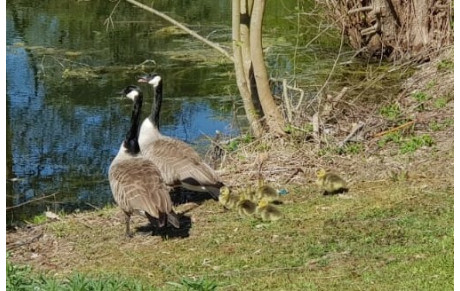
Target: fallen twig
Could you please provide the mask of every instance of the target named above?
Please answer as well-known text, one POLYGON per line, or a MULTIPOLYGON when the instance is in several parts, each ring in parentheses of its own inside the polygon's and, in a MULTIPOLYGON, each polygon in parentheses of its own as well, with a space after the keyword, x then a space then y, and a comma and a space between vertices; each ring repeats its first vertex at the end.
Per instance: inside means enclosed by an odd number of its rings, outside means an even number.
POLYGON ((381 132, 374 135, 373 138, 380 137, 385 135, 389 133, 397 131, 415 124, 415 120, 408 122, 397 127, 381 132))
POLYGON ((33 242, 43 236, 43 232, 42 232, 37 235, 34 236, 28 240, 24 240, 16 242, 6 246, 7 250, 11 250, 22 246, 25 245, 27 245, 33 242))
POLYGON ((284 183, 285 185, 287 184, 300 172, 304 173, 304 172, 301 168, 297 168, 289 177, 284 183))
POLYGON ((338 147, 342 147, 348 142, 364 127, 365 123, 361 122, 358 123, 358 124, 354 126, 349 135, 342 141, 338 144, 338 147))

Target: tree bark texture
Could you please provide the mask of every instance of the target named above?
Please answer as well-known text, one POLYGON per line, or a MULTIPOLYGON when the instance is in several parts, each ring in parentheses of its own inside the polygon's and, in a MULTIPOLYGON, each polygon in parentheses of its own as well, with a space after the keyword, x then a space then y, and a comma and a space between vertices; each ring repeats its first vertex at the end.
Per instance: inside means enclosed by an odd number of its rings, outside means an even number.
POLYGON ((268 75, 264 61, 262 45, 262 24, 265 7, 265 0, 256 0, 253 5, 250 23, 250 50, 254 75, 257 87, 258 96, 262 107, 266 123, 268 125, 270 132, 271 132, 278 136, 283 136, 286 134, 283 129, 284 125, 284 119, 279 110, 275 102, 269 86, 268 75))
MULTIPOLYGON (((240 35, 243 63, 244 75, 248 85, 248 89, 250 92, 252 101, 254 105, 255 112, 259 117, 264 115, 260 102, 259 96, 253 70, 251 53, 250 44, 250 22, 254 0, 240 0, 240 35)), ((264 122, 261 122, 262 126, 264 126, 264 122)))
POLYGON ((425 61, 436 55, 445 46, 453 45, 453 0, 414 0, 410 1, 394 0, 327 0, 326 4, 331 18, 338 23, 348 37, 351 46, 368 56, 385 57, 394 60, 412 60, 425 61))
POLYGON ((245 72, 244 65, 245 58, 243 58, 243 52, 244 44, 241 38, 240 28, 242 19, 240 12, 240 0, 232 0, 232 36, 233 42, 234 64, 237 83, 243 102, 243 104, 252 132, 255 137, 259 137, 263 134, 263 129, 260 121, 260 117, 254 105, 251 94, 249 80, 245 72))

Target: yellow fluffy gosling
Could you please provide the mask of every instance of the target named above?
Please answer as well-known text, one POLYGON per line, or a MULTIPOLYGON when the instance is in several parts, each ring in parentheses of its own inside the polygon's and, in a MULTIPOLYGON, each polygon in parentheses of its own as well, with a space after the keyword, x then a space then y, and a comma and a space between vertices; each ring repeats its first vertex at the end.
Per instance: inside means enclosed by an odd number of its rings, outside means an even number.
POLYGON ((239 196, 234 193, 233 194, 231 190, 228 186, 224 186, 220 188, 219 202, 227 209, 231 209, 235 207, 238 203, 240 199, 239 200, 239 196))
POLYGON ((332 173, 327 173, 324 169, 320 169, 317 173, 317 177, 316 184, 321 188, 324 190, 324 195, 342 193, 342 192, 346 192, 348 191, 347 184, 341 177, 336 174, 332 173))
POLYGON ((269 203, 269 201, 265 199, 262 199, 259 203, 257 207, 256 212, 259 214, 263 221, 274 221, 278 220, 282 218, 282 214, 277 207, 269 203))
POLYGON ((256 211, 256 207, 257 207, 256 203, 255 203, 250 200, 249 200, 244 194, 240 196, 240 200, 237 205, 238 209, 238 213, 242 216, 249 216, 253 215, 256 211))
POLYGON ((269 202, 271 202, 279 200, 279 196, 276 190, 272 187, 268 185, 264 185, 264 182, 261 180, 259 180, 258 185, 258 187, 255 194, 257 199, 260 200, 264 199, 268 201, 269 202))

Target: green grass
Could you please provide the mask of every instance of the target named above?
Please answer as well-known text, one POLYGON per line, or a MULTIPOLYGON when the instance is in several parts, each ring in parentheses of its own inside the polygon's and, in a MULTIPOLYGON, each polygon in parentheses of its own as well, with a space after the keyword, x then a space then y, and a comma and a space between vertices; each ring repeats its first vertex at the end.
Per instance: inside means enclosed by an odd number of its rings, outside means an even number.
POLYGON ((253 136, 249 134, 245 134, 240 137, 232 139, 226 146, 226 149, 231 152, 231 151, 235 151, 242 145, 248 144, 254 140, 254 138, 253 136))
MULTIPOLYGON (((49 224, 46 229, 48 235, 56 235, 60 253, 54 255, 49 262, 58 267, 52 272, 66 274, 70 268, 73 272, 61 281, 51 283, 89 287, 98 284, 119 284, 123 286, 153 286, 162 290, 364 290, 453 290, 453 188, 444 185, 433 187, 420 187, 410 181, 359 183, 352 186, 347 199, 337 196, 322 196, 314 186, 291 187, 283 205, 279 206, 284 215, 283 219, 270 223, 251 218, 240 218, 236 211, 224 211, 215 201, 208 201, 189 213, 193 221, 188 237, 164 239, 137 234, 131 239, 124 238, 122 218, 117 216, 118 209, 114 208, 98 212, 66 217, 60 221, 49 224)), ((133 225, 146 224, 140 217, 133 225)), ((32 280, 28 274, 20 279, 32 280)))
POLYGON ((391 104, 389 105, 388 105, 381 107, 380 112, 381 115, 391 121, 395 121, 396 120, 400 117, 401 113, 401 110, 399 105, 397 104, 391 104))
POLYGON ((363 152, 364 151, 364 147, 362 143, 358 143, 359 142, 355 143, 350 143, 346 145, 343 149, 344 153, 347 154, 358 154, 363 152))
POLYGON ((453 118, 448 118, 442 121, 431 121, 429 124, 429 128, 433 131, 438 131, 443 130, 449 127, 452 127, 454 123, 454 122, 453 118))
POLYGON ((419 91, 412 93, 412 98, 419 102, 419 103, 416 109, 418 111, 424 111, 425 109, 425 102, 430 99, 430 97, 427 93, 419 91))
POLYGON ((401 142, 402 138, 402 136, 400 132, 391 132, 382 137, 378 142, 379 147, 382 147, 386 145, 387 143, 392 142, 398 144, 401 142))
POLYGON ((425 92, 421 92, 420 91, 412 93, 412 99, 413 97, 416 101, 420 102, 424 102, 428 100, 429 98, 429 97, 425 92))
POLYGON ((437 69, 440 71, 449 71, 454 70, 454 61, 450 59, 444 59, 446 60, 441 60, 437 65, 437 69))
POLYGON ((126 280, 118 277, 114 278, 109 276, 99 276, 99 278, 92 278, 80 273, 78 273, 63 279, 57 279, 50 275, 33 273, 30 267, 13 264, 10 260, 9 256, 7 254, 6 269, 6 290, 45 290, 49 291, 56 290, 86 290, 90 291, 109 290, 155 290, 151 287, 142 285, 142 284, 135 280, 126 280))
POLYGON ((176 290, 192 290, 207 291, 211 291, 216 290, 218 286, 214 281, 201 278, 199 279, 189 279, 183 278, 180 283, 172 282, 167 282, 168 285, 172 287, 176 290))
MULTIPOLYGON (((426 134, 419 136, 413 136, 403 137, 400 132, 393 132, 388 134, 381 138, 378 142, 379 147, 384 147, 387 143, 391 142, 397 144, 399 148, 399 152, 402 154, 414 153, 414 152, 422 147, 431 147, 436 143, 430 135, 426 134)), ((437 124, 430 124, 430 128, 433 130, 440 130, 440 125, 436 123, 437 124)))
POLYGON ((441 97, 437 99, 434 102, 434 106, 436 109, 440 109, 445 107, 446 106, 448 101, 447 97, 441 97))
POLYGON ((32 223, 35 224, 39 224, 43 223, 47 221, 47 218, 45 214, 43 213, 44 214, 39 214, 34 216, 32 219, 32 223))
POLYGON ((435 143, 431 136, 426 134, 419 136, 415 136, 405 140, 400 144, 400 151, 402 154, 415 152, 416 150, 422 147, 426 146, 430 147, 435 144, 435 143))

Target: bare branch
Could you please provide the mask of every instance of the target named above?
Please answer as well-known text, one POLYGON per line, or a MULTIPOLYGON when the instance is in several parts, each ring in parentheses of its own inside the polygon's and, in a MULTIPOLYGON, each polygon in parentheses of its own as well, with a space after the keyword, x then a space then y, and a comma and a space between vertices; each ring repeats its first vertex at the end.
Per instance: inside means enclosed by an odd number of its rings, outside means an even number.
POLYGON ((50 197, 53 196, 55 197, 56 194, 58 194, 58 192, 57 192, 44 196, 30 200, 27 201, 13 206, 7 207, 6 206, 6 210, 8 210, 20 207, 27 204, 35 202, 39 200, 45 199, 50 197))
POLYGON ((218 44, 211 41, 201 36, 194 31, 165 14, 161 12, 134 0, 125 0, 128 2, 136 6, 152 13, 160 17, 178 27, 193 37, 201 41, 220 52, 222 54, 226 57, 233 62, 234 60, 232 56, 224 49, 218 44))
POLYGON ((111 12, 109 16, 105 19, 104 24, 106 27, 107 32, 111 26, 112 30, 114 27, 113 21, 112 17, 119 4, 121 1, 122 0, 118 0, 111 12))
POLYGON ((285 79, 282 80, 283 88, 283 97, 287 114, 288 121, 291 122, 292 122, 292 104, 290 100, 289 99, 287 91, 287 80, 285 79))

